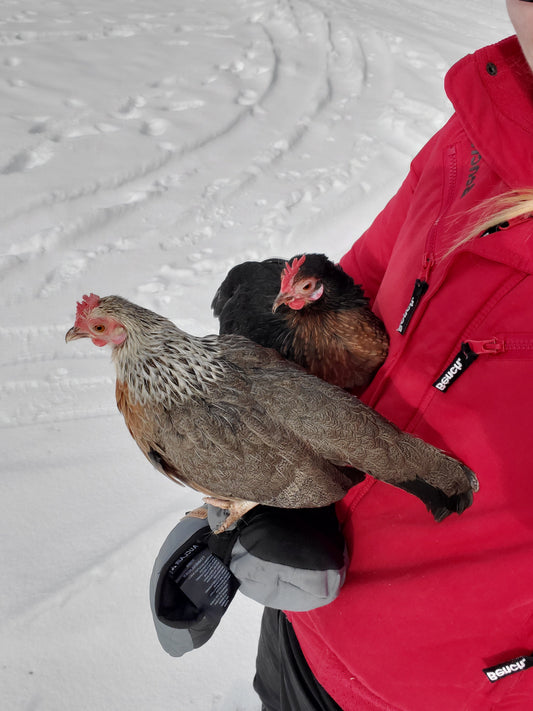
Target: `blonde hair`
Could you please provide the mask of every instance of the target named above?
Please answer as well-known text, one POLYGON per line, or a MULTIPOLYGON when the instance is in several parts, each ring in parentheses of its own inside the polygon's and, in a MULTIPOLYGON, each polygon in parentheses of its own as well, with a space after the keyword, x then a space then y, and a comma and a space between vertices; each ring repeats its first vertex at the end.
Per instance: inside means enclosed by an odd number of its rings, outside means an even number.
POLYGON ((447 252, 447 256, 476 237, 499 225, 521 217, 527 217, 533 215, 533 188, 526 188, 518 190, 513 190, 485 201, 471 211, 475 218, 471 227, 447 252))

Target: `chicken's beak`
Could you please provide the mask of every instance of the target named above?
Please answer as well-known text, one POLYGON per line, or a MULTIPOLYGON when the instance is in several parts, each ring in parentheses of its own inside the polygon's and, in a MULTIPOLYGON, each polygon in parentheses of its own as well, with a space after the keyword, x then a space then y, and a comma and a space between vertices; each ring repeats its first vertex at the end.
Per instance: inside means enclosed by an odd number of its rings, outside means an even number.
POLYGON ((273 304, 272 309, 272 313, 275 313, 280 306, 289 302, 292 298, 290 294, 284 292, 280 292, 276 298, 273 304))
POLYGON ((74 326, 66 333, 65 338, 65 342, 68 343, 73 340, 90 337, 88 333, 82 331, 74 326))

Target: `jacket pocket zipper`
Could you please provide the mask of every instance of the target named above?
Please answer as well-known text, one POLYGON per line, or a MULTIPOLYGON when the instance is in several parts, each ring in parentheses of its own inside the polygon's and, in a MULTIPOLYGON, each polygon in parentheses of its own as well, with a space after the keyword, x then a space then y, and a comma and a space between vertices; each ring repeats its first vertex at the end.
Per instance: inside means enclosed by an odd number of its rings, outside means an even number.
POLYGON ((525 353, 530 352, 533 358, 533 337, 513 337, 504 338, 496 337, 485 340, 465 340, 462 344, 459 352, 438 379, 433 383, 433 387, 445 393, 479 356, 494 355, 505 353, 525 353))

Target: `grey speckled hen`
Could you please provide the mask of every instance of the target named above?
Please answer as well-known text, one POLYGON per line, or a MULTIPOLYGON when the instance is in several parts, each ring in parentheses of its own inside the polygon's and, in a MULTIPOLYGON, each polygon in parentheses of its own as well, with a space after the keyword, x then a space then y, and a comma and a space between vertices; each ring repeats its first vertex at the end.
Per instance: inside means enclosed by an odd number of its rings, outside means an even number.
POLYGON ((230 515, 226 525, 257 503, 287 508, 320 507, 338 500, 361 478, 361 471, 418 495, 438 520, 454 511, 460 513, 471 504, 478 483, 472 472, 463 464, 411 435, 405 434, 361 402, 338 387, 325 382, 282 358, 278 353, 237 335, 194 337, 180 330, 170 320, 117 296, 99 297, 93 294, 79 302, 75 324, 66 335, 66 340, 88 337, 98 346, 110 344, 117 375, 116 390, 117 404, 135 441, 153 465, 172 479, 213 497, 214 502, 229 501, 230 515))

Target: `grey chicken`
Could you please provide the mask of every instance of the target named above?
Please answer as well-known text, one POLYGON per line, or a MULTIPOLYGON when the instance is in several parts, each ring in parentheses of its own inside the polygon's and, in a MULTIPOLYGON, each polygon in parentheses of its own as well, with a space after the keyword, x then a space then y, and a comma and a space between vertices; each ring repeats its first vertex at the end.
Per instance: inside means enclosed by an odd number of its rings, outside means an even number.
POLYGON ((322 507, 340 499, 361 477, 360 471, 418 495, 439 521, 453 511, 460 513, 471 504, 478 485, 475 475, 465 465, 411 435, 402 432, 352 395, 305 372, 301 367, 284 359, 280 354, 238 335, 195 337, 177 328, 170 320, 117 296, 98 297, 92 293, 78 304, 75 324, 66 335, 66 341, 88 337, 98 346, 111 345, 116 372, 116 400, 132 436, 152 464, 170 478, 206 494, 210 503, 230 509, 224 529, 257 503, 284 508, 322 507))

